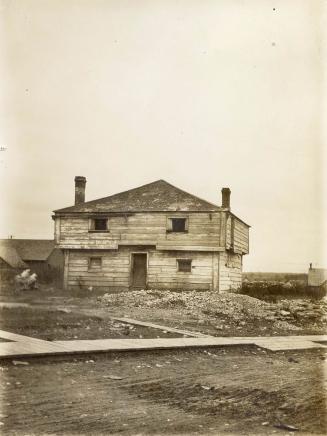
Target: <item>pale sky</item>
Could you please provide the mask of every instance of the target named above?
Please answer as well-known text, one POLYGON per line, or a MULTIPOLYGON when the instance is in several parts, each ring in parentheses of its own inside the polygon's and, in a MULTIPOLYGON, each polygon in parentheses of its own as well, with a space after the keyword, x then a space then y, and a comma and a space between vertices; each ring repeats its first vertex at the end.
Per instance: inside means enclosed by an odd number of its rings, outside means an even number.
POLYGON ((1 209, 2 215, 0 237, 33 238, 53 238, 52 210, 74 204, 74 175, 87 176, 86 200, 100 198, 162 178, 185 190, 220 205, 222 186, 230 187, 232 211, 250 225, 250 254, 244 258, 244 271, 276 271, 305 272, 310 261, 317 266, 324 266, 323 198, 323 147, 327 141, 323 123, 324 95, 323 65, 326 59, 323 41, 324 19, 326 25, 326 2, 318 0, 115 0, 0 0, 1 33, 0 38, 0 146, 7 148, 0 152, 1 209))

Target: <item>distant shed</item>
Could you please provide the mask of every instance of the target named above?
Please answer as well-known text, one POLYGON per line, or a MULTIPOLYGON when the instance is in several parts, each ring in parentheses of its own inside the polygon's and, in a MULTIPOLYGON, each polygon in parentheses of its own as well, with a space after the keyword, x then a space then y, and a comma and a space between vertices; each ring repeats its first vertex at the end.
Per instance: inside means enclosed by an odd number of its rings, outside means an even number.
POLYGON ((21 258, 14 247, 2 244, 0 240, 0 290, 4 284, 12 279, 14 275, 21 272, 28 267, 27 265, 21 258))
POLYGON ((322 287, 327 289, 327 269, 321 268, 312 268, 312 266, 310 263, 310 267, 308 271, 308 286, 311 287, 322 287))
POLYGON ((49 277, 51 275, 56 275, 61 276, 63 269, 63 255, 61 251, 55 247, 55 240, 16 239, 4 239, 0 241, 0 256, 2 263, 5 262, 6 269, 13 270, 30 268, 32 272, 36 272, 41 279, 49 277))
POLYGON ((15 248, 7 245, 1 244, 1 241, 0 244, 0 269, 20 269, 27 268, 27 265, 21 258, 18 254, 15 248))

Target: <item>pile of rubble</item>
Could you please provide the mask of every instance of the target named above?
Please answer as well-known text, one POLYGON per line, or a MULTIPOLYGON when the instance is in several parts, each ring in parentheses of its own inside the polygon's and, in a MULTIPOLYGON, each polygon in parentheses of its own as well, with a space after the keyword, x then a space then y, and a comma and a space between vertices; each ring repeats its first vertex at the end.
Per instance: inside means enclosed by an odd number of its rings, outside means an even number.
POLYGON ((296 325, 306 324, 327 323, 327 302, 324 300, 317 301, 305 300, 281 300, 276 303, 270 303, 246 295, 233 293, 215 293, 204 291, 189 291, 181 292, 166 290, 140 290, 110 294, 108 293, 99 298, 101 303, 110 306, 141 307, 145 309, 157 308, 160 309, 175 309, 183 313, 197 317, 219 318, 226 317, 236 322, 262 320, 274 323, 278 326, 284 327, 293 330, 297 329, 296 325))
POLYGON ((301 299, 297 300, 282 300, 276 304, 276 311, 275 315, 278 319, 283 320, 290 322, 313 323, 327 323, 327 302, 325 299, 319 300, 306 300, 301 299))
POLYGON ((107 305, 125 305, 128 307, 136 307, 170 309, 176 308, 195 314, 203 313, 209 315, 226 315, 238 319, 265 318, 270 312, 270 305, 261 300, 244 295, 229 293, 215 294, 217 293, 195 291, 179 292, 166 290, 162 291, 156 290, 142 290, 138 291, 123 292, 115 294, 106 294, 101 297, 101 301, 107 305))

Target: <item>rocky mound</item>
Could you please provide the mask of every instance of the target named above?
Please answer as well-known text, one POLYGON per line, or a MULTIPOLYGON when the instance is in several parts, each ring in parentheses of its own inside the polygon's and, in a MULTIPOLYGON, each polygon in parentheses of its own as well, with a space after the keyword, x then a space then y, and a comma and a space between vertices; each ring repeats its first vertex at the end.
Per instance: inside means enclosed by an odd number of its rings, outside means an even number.
POLYGON ((177 310, 182 313, 201 318, 229 319, 237 323, 256 321, 269 322, 274 324, 278 327, 290 330, 297 330, 299 326, 304 324, 319 325, 327 323, 327 303, 325 300, 315 301, 299 299, 297 300, 281 300, 276 303, 269 303, 256 298, 241 294, 233 293, 216 293, 205 291, 187 291, 181 292, 166 290, 139 290, 110 294, 108 293, 100 298, 101 303, 110 306, 140 307, 146 309, 154 308, 172 310, 177 310))

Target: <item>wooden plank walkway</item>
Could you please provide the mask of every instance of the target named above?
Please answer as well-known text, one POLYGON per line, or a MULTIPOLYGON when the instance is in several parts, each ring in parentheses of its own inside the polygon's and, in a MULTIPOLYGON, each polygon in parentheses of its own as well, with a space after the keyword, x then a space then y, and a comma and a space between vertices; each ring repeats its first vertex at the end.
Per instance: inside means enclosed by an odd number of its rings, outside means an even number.
POLYGON ((327 348, 327 346, 318 342, 327 342, 327 335, 307 336, 252 337, 221 337, 167 338, 145 339, 110 339, 88 340, 55 341, 51 342, 12 333, 0 330, 0 337, 13 342, 0 342, 0 358, 23 357, 28 357, 44 355, 67 355, 81 353, 113 352, 139 350, 172 349, 203 347, 229 346, 234 345, 256 345, 263 348, 275 351, 280 350, 296 350, 314 348, 327 348))
POLYGON ((12 342, 0 342, 0 359, 8 356, 32 355, 49 354, 55 354, 59 353, 63 351, 69 352, 69 346, 68 348, 55 342, 46 341, 39 339, 21 335, 1 330, 0 331, 0 337, 8 340, 12 342))
POLYGON ((133 319, 125 317, 122 318, 112 317, 113 320, 125 323, 147 327, 157 329, 164 331, 169 332, 180 334, 185 336, 194 337, 212 337, 214 336, 207 335, 200 332, 179 329, 160 325, 148 322, 140 321, 133 319))

